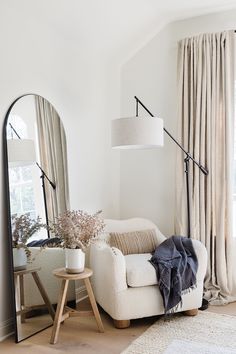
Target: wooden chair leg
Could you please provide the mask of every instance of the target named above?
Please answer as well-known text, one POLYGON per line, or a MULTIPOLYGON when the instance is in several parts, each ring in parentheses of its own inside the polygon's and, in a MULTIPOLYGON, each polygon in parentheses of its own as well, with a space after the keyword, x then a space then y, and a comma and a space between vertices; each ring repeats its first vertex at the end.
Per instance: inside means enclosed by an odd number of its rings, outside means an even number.
POLYGON ((86 288, 89 298, 92 308, 97 324, 100 332, 104 332, 104 329, 99 312, 97 306, 95 298, 93 292, 90 282, 89 278, 85 278, 84 280, 86 288))
POLYGON ((69 280, 67 280, 63 279, 62 281, 61 288, 58 301, 53 327, 50 342, 51 344, 55 344, 57 342, 60 326, 60 324, 62 320, 63 311, 66 298, 67 291, 69 282, 69 280))
POLYGON ((124 329, 129 327, 130 325, 130 320, 115 320, 114 318, 113 323, 114 321, 114 326, 119 329, 124 329))
POLYGON ((187 316, 196 316, 198 313, 198 309, 192 309, 190 310, 184 311, 183 314, 187 316))

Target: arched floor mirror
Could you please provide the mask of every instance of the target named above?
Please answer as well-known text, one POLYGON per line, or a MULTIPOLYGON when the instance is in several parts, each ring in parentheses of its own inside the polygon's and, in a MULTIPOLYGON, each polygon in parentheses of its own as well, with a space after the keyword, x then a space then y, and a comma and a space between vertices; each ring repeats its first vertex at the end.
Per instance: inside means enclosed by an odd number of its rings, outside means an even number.
MULTIPOLYGON (((54 107, 43 97, 33 94, 29 94, 18 97, 11 105, 6 115, 3 132, 7 202, 8 201, 9 251, 11 262, 11 274, 15 313, 16 343, 52 325, 59 287, 59 285, 53 276, 51 270, 64 265, 64 253, 62 249, 52 247, 53 236, 50 231, 50 226, 59 214, 69 209, 68 175, 67 162, 66 137, 62 122, 54 107)), ((71 289, 71 300, 74 296, 74 289, 71 289)))

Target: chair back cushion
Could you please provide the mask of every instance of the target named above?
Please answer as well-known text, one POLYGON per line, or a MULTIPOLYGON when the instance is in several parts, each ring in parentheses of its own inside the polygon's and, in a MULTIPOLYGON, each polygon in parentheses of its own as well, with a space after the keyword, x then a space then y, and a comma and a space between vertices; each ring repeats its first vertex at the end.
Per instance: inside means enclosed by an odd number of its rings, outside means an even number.
POLYGON ((155 236, 157 239, 158 244, 162 243, 166 238, 160 231, 155 224, 151 221, 147 219, 141 218, 132 218, 124 220, 109 219, 105 219, 105 230, 99 237, 99 241, 100 239, 101 243, 105 243, 110 244, 110 234, 113 233, 129 233, 135 231, 135 232, 139 231, 148 230, 155 230, 156 235, 155 236))
POLYGON ((119 249, 124 255, 135 254, 146 253, 150 253, 154 252, 159 243, 158 242, 155 229, 150 230, 145 230, 122 233, 114 232, 110 233, 110 239, 109 243, 111 247, 115 247, 119 249))

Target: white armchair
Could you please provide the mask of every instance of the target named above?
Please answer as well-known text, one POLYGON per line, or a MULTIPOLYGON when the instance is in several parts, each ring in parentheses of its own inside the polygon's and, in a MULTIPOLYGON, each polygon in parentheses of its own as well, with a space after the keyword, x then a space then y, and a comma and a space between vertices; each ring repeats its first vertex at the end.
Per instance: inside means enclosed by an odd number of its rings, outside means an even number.
MULTIPOLYGON (((156 273, 154 268, 148 261, 151 257, 151 253, 128 255, 124 256, 120 250, 109 245, 109 232, 126 232, 152 229, 156 229, 156 236, 159 243, 163 242, 166 238, 150 220, 138 218, 124 220, 105 220, 106 228, 103 238, 98 243, 91 245, 90 256, 90 264, 93 271, 93 287, 96 299, 100 306, 112 317, 117 328, 123 328, 128 327, 132 319, 164 314, 163 300, 157 285, 156 273)), ((201 306, 203 291, 203 283, 206 270, 207 254, 206 250, 203 244, 197 240, 193 240, 194 248, 198 258, 199 266, 197 274, 197 287, 190 292, 182 296, 182 306, 178 308, 177 312, 186 311, 186 314, 195 314, 197 311, 187 311, 197 309, 201 306)))

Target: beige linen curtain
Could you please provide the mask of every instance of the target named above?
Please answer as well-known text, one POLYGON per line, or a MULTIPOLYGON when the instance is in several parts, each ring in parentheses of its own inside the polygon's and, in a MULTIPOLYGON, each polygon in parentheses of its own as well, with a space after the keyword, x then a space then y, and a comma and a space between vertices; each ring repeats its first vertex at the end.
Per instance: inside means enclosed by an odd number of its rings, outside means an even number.
POLYGON ((59 116, 51 104, 46 100, 39 96, 35 96, 35 102, 39 143, 39 149, 41 166, 51 181, 55 183, 56 189, 54 190, 45 178, 46 196, 49 221, 53 222, 59 214, 69 209, 69 195, 68 180, 67 157, 66 140, 63 126, 59 116))
MULTIPOLYGON (((190 180, 189 184, 191 200, 191 237, 204 243, 208 252, 208 258, 207 273, 205 281, 205 295, 212 303, 219 304, 226 303, 236 299, 236 268, 232 265, 236 257, 235 240, 232 236, 232 209, 233 195, 232 188, 233 166, 233 127, 234 123, 233 100, 234 75, 233 71, 234 31, 225 31, 221 33, 204 34, 191 38, 185 39, 179 42, 178 53, 179 115, 179 138, 185 148, 204 166, 209 170, 209 176, 204 176, 190 161, 190 180)), ((183 164, 184 155, 177 151, 177 171, 176 220, 175 225, 177 234, 187 235, 186 187, 183 164)))

